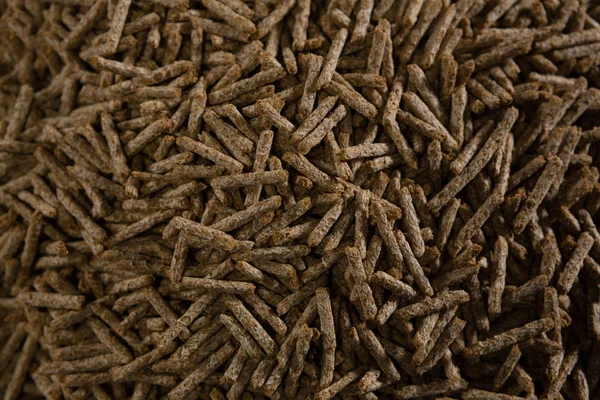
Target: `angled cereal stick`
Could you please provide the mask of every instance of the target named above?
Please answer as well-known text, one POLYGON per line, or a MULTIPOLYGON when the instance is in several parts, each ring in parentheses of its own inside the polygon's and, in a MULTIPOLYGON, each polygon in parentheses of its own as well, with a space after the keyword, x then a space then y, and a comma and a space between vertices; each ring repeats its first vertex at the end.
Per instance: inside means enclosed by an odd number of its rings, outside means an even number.
POLYGON ((469 182, 475 177, 475 176, 489 161, 507 133, 515 122, 519 112, 514 108, 510 108, 504 115, 502 120, 491 134, 489 138, 477 155, 462 172, 461 174, 457 176, 437 194, 429 201, 428 206, 433 212, 437 212, 455 195, 469 182))
MULTIPOLYGON (((323 63, 320 75, 316 82, 315 86, 316 90, 320 90, 328 86, 334 74, 338 61, 340 55, 348 37, 348 30, 342 27, 336 34, 333 40, 328 53, 323 63)), ((368 2, 372 0, 363 0, 363 2, 368 2)))
POLYGON ((575 248, 572 253, 570 258, 560 275, 557 282, 557 289, 560 294, 566 294, 570 291, 577 276, 583 265, 583 261, 591 249, 594 242, 593 237, 587 232, 583 232, 579 237, 575 248))

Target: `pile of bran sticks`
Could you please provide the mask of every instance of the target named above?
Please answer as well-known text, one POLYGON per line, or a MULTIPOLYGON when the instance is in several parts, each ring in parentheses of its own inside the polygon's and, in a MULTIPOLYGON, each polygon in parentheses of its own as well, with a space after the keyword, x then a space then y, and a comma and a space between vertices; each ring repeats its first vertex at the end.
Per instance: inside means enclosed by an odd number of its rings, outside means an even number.
POLYGON ((0 0, 0 398, 5 399, 229 399, 356 399, 577 400, 600 399, 600 187, 598 165, 600 133, 600 4, 583 0, 0 0))

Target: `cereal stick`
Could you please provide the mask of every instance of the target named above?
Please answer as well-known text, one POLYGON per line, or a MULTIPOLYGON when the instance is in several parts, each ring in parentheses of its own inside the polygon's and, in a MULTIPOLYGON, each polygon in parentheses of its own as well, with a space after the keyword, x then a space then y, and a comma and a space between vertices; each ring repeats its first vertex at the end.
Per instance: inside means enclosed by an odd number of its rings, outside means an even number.
POLYGON ((264 353, 258 345, 254 340, 246 331, 242 326, 231 317, 224 314, 221 314, 219 317, 220 322, 227 328, 240 344, 242 349, 249 354, 252 358, 259 359, 263 357, 264 353))
POLYGON ((307 30, 309 21, 310 9, 310 2, 307 0, 299 0, 297 3, 297 9, 295 14, 293 27, 292 34, 293 43, 292 44, 292 49, 295 51, 301 51, 304 49, 307 37, 307 30))
POLYGON ((278 80, 285 76, 285 71, 281 68, 273 68, 256 74, 250 78, 240 80, 222 89, 211 92, 208 96, 209 103, 214 105, 223 103, 229 100, 231 100, 240 95, 251 91, 278 80))
POLYGON ((198 289, 204 292, 243 294, 251 294, 254 292, 255 286, 249 283, 241 282, 224 281, 220 280, 201 278, 187 277, 183 277, 180 282, 182 287, 193 289, 198 289))
POLYGON ((21 86, 15 103, 13 107, 12 114, 9 120, 9 124, 3 137, 8 140, 15 140, 24 128, 27 117, 33 98, 34 91, 32 87, 28 85, 21 86))
POLYGON ((131 3, 131 0, 120 0, 113 11, 112 23, 108 32, 105 44, 106 50, 110 54, 116 53, 122 33, 129 34, 135 33, 131 23, 127 25, 129 29, 125 30, 125 24, 131 3))
POLYGON ((397 296, 404 299, 411 299, 415 297, 416 293, 414 289, 405 283, 382 271, 378 271, 373 274, 372 279, 373 283, 393 292, 397 296))
MULTIPOLYGON (((29 277, 38 249, 38 245, 41 233, 43 220, 42 219, 42 215, 37 209, 30 219, 24 241, 24 248, 21 257, 21 261, 19 273, 19 281, 22 282, 29 277)), ((19 236, 17 232, 14 232, 15 236, 19 236)))
POLYGON ((329 96, 321 101, 317 107, 303 118, 301 118, 303 122, 293 133, 291 137, 291 142, 295 144, 299 142, 312 132, 331 110, 337 101, 337 96, 329 96))
POLYGON ((269 356, 275 354, 277 347, 274 341, 243 304, 242 302, 232 295, 226 295, 222 297, 227 307, 247 330, 251 333, 254 338, 269 356))
MULTIPOLYGON (((320 75, 315 84, 315 89, 319 90, 323 89, 329 85, 331 81, 337 65, 340 55, 348 37, 348 30, 342 27, 335 35, 334 39, 333 39, 328 53, 324 60, 320 75)), ((363 2, 368 2, 372 0, 363 0, 363 2)))
POLYGON ((583 261, 591 249, 594 242, 593 237, 587 232, 583 232, 579 237, 575 248, 572 253, 570 258, 560 275, 557 282, 557 289, 560 294, 565 294, 571 291, 571 289, 576 278, 583 265, 583 261))
POLYGON ((395 268, 401 268, 403 260, 403 255, 400 250, 399 245, 392 229, 392 225, 385 214, 382 205, 377 202, 372 202, 371 205, 374 219, 381 237, 392 260, 396 264, 395 268))
POLYGON ((377 115, 377 108, 369 102, 358 92, 335 80, 339 78, 340 80, 344 79, 338 75, 334 75, 334 77, 324 89, 330 94, 339 97, 341 101, 345 103, 350 107, 371 120, 375 119, 377 115))
POLYGON ((254 294, 242 295, 245 302, 249 304, 261 318, 265 320, 278 334, 283 335, 287 332, 287 327, 285 323, 280 319, 260 297, 254 294))
POLYGON ((289 369, 285 384, 285 395, 291 398, 295 396, 298 388, 298 382, 306 363, 305 357, 310 348, 311 340, 313 336, 313 331, 314 330, 305 325, 300 328, 300 332, 297 335, 294 354, 290 363, 289 369))
POLYGON ((209 10, 213 12, 230 25, 244 32, 251 34, 255 33, 257 29, 253 22, 241 15, 236 12, 226 5, 218 1, 214 0, 202 0, 202 4, 209 10))
POLYGON ((520 327, 501 333, 483 341, 478 342, 473 345, 468 347, 463 350, 463 354, 468 357, 475 357, 484 356, 527 339, 532 338, 542 333, 551 329, 553 325, 553 321, 548 318, 544 318, 526 324, 520 327))
POLYGON ((234 384, 240 375, 249 357, 248 353, 242 348, 239 348, 232 359, 232 361, 223 375, 223 379, 230 383, 230 384, 234 384))
POLYGON ((429 209, 433 212, 437 212, 469 182, 474 178, 489 161, 505 136, 516 120, 518 112, 515 108, 511 108, 505 114, 480 151, 462 172, 461 174, 456 177, 428 202, 429 209))
POLYGON ((344 203, 343 199, 339 199, 327 212, 319 222, 312 232, 308 235, 307 242, 308 246, 314 247, 318 245, 324 238, 339 218, 344 208, 344 203))
POLYGON ((175 214, 175 210, 161 210, 163 211, 158 211, 131 224, 106 240, 105 243, 107 247, 112 247, 122 242, 150 229, 156 225, 173 217, 175 214))
POLYGON ((432 368, 439 360, 443 355, 448 347, 464 329, 466 322, 455 316, 446 326, 443 332, 439 337, 433 348, 432 348, 427 357, 417 369, 417 373, 422 375, 425 372, 432 368))
POLYGON ((522 232, 531 220, 537 209, 546 195, 558 172, 563 166, 562 160, 555 156, 551 156, 548 160, 545 167, 537 181, 534 188, 527 198, 516 217, 513 223, 514 230, 518 233, 522 232))
POLYGON ((454 241, 450 243, 448 250, 451 255, 455 256, 481 227, 490 216, 495 209, 501 205, 504 200, 504 195, 499 190, 495 190, 501 186, 499 185, 494 191, 486 200, 484 203, 462 227, 454 241))
POLYGON ((355 24, 350 41, 350 44, 354 46, 362 44, 365 40, 367 30, 371 16, 372 11, 375 3, 373 0, 361 0, 357 11, 355 24))
POLYGON ((350 372, 345 375, 328 387, 322 390, 315 395, 315 400, 328 400, 333 398, 338 393, 343 389, 361 376, 363 372, 361 368, 350 372))
POLYGON ((197 368, 180 383, 168 393, 167 398, 170 400, 174 400, 183 399, 190 395, 195 388, 207 378, 228 359, 232 356, 235 351, 234 347, 231 343, 227 342, 207 359, 200 364, 197 368))
POLYGON ((410 273, 413 277, 420 291, 427 296, 433 296, 433 290, 429 282, 422 269, 405 238, 404 234, 400 231, 396 231, 395 234, 400 249, 407 267, 410 273))
POLYGON ((95 241, 102 242, 106 237, 106 232, 93 221, 82 207, 65 191, 59 188, 57 191, 57 195, 58 199, 65 208, 81 225, 92 237, 95 241))
POLYGON ((432 30, 423 50, 424 56, 421 62, 421 66, 426 69, 432 66, 443 40, 447 33, 452 21, 456 14, 456 5, 452 5, 443 9, 435 24, 432 28, 432 30))
POLYGON ((419 221, 409 192, 407 188, 400 188, 398 195, 398 200, 405 216, 403 226, 407 232, 408 238, 415 256, 419 258, 422 256, 425 250, 425 245, 419 227, 419 221))
POLYGON ((260 21, 257 27, 258 31, 254 36, 259 39, 264 37, 273 27, 283 20, 295 4, 295 1, 289 0, 284 0, 283 2, 279 3, 277 7, 267 16, 260 21))
POLYGON ((469 300, 468 294, 463 291, 460 290, 456 291, 452 291, 439 294, 436 298, 427 298, 421 302, 415 303, 397 310, 393 315, 394 319, 399 322, 406 321, 416 317, 427 315, 447 309, 455 305, 464 303, 469 300))
POLYGON ((343 105, 339 105, 330 115, 330 116, 323 119, 315 129, 298 142, 297 146, 299 153, 305 155, 324 138, 326 134, 330 131, 343 119, 346 114, 346 109, 343 105))
POLYGON ((170 119, 162 119, 154 122, 142 131, 136 138, 126 144, 124 150, 127 156, 132 156, 142 151, 144 147, 164 133, 171 131, 173 123, 170 119))
POLYGON ((88 318, 87 322, 89 326, 98 338, 114 355, 118 357, 120 363, 127 363, 132 361, 133 357, 131 353, 110 331, 98 318, 88 318))
POLYGON ((401 63, 408 64, 412 57, 417 46, 433 21, 434 21, 440 12, 442 7, 442 1, 436 1, 428 7, 419 7, 418 13, 419 17, 402 44, 400 60, 401 63))
POLYGON ((351 298, 354 297, 356 302, 360 303, 361 314, 365 320, 372 320, 375 316, 377 312, 377 308, 373 296, 372 291, 366 281, 366 274, 358 251, 356 248, 348 247, 345 252, 350 267, 350 271, 354 279, 354 286, 351 298))
POLYGON ((520 359, 522 354, 518 345, 513 345, 508 355, 503 363, 501 367, 497 372, 493 380, 493 388, 495 391, 499 391, 506 381, 509 378, 520 359))
POLYGON ((396 381, 400 379, 400 374, 386 353, 383 347, 373 332, 362 323, 357 326, 357 331, 362 341, 375 360, 377 364, 386 377, 391 381, 396 381))
POLYGON ((177 145, 187 151, 193 152, 212 161, 216 164, 222 166, 230 172, 235 174, 240 173, 243 169, 243 165, 238 161, 200 142, 187 137, 181 137, 176 140, 177 145))
POLYGON ((291 166, 307 177, 313 182, 321 186, 326 187, 335 192, 343 192, 343 186, 337 182, 330 176, 326 174, 313 165, 308 159, 302 155, 297 153, 286 152, 283 156, 282 159, 291 166))
POLYGON ((320 288, 316 290, 317 307, 321 324, 321 328, 323 344, 323 352, 321 376, 320 383, 320 387, 324 388, 329 386, 332 382, 335 365, 335 356, 336 342, 334 320, 331 307, 331 302, 326 288, 320 288))

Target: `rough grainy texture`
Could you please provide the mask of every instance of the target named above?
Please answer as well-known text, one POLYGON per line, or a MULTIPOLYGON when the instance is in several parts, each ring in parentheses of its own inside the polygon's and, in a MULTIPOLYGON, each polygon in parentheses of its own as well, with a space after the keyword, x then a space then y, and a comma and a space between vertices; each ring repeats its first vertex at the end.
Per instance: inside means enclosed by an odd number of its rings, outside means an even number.
POLYGON ((0 0, 0 399, 209 399, 213 400, 404 399, 600 399, 600 229, 596 226, 600 205, 600 3, 577 0, 0 0))

